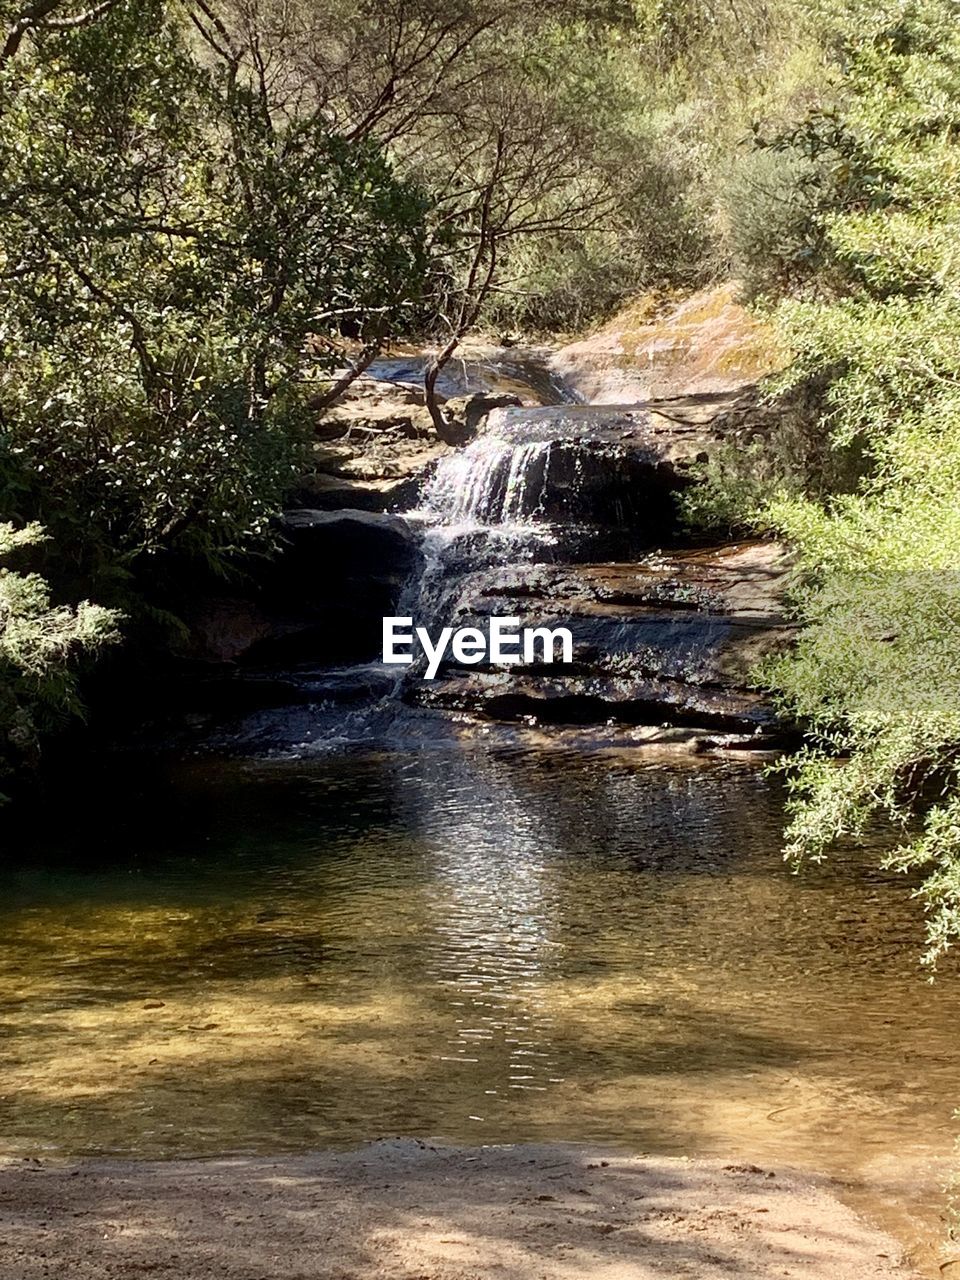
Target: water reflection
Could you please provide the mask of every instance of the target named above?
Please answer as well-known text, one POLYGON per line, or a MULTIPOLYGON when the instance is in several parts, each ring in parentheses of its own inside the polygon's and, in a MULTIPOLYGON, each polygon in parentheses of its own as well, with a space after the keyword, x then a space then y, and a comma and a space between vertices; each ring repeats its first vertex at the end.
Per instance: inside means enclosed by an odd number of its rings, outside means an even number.
POLYGON ((0 1136, 6 1152, 117 1152, 158 1155, 301 1149, 401 1132, 482 1141, 557 1139, 616 1141, 637 1149, 802 1164, 832 1173, 913 1215, 930 1202, 950 1146, 958 1086, 955 1045, 960 985, 949 971, 930 989, 915 966, 922 930, 908 886, 875 873, 871 859, 849 852, 826 867, 794 878, 779 860, 780 795, 751 768, 642 765, 640 756, 450 746, 430 752, 322 758, 309 765, 198 764, 154 807, 106 824, 100 812, 59 841, 25 843, 0 880, 0 1136))
POLYGON ((449 1035, 441 1061, 450 1064, 463 1118, 474 1124, 488 1123, 511 1092, 545 1093, 551 1085, 561 1084, 552 1015, 546 993, 548 982, 558 974, 562 954, 560 898, 552 867, 561 851, 542 805, 532 804, 522 784, 523 772, 495 753, 421 763, 413 786, 401 789, 407 800, 407 819, 423 845, 432 870, 427 935, 424 948, 425 976, 447 995, 449 1035))

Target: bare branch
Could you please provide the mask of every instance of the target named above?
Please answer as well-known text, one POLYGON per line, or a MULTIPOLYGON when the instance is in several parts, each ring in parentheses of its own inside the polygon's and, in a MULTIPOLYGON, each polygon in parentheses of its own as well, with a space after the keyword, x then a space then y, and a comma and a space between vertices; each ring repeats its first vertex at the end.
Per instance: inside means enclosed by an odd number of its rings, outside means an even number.
POLYGON ((49 19, 43 22, 42 29, 46 31, 60 31, 73 30, 87 26, 92 25, 116 6, 118 0, 102 0, 102 2, 85 12, 69 17, 49 19))

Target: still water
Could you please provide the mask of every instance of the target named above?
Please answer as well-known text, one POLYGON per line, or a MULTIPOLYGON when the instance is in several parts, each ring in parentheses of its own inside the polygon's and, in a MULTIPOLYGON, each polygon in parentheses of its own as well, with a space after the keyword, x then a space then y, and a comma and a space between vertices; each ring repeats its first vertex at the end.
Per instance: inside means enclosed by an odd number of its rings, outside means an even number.
POLYGON ((794 877, 779 858, 782 795, 754 766, 645 763, 643 754, 449 745, 432 751, 319 757, 310 763, 198 763, 121 820, 94 806, 63 835, 5 855, 0 877, 0 1150, 19 1155, 112 1153, 144 1157, 297 1150, 403 1133, 475 1142, 560 1139, 622 1143, 637 1151, 730 1157, 813 1168, 838 1177, 901 1233, 928 1230, 952 1145, 960 1086, 957 1046, 960 981, 949 969, 932 988, 916 965, 923 931, 909 884, 877 872, 870 851, 850 851, 794 877))

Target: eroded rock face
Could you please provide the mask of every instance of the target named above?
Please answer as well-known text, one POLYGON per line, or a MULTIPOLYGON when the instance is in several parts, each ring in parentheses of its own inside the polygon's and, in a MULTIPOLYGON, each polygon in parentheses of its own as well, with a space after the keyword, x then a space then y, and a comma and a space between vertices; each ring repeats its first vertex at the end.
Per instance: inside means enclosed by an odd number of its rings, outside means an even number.
MULTIPOLYGON (((357 382, 327 418, 326 438, 317 443, 315 472, 304 479, 284 520, 285 551, 264 570, 250 597, 207 601, 194 621, 195 655, 207 663, 235 664, 250 674, 256 706, 273 696, 297 706, 301 728, 333 699, 353 704, 369 694, 370 673, 362 666, 380 655, 382 619, 401 610, 428 628, 480 626, 491 616, 518 616, 521 626, 569 626, 575 640, 572 665, 495 668, 445 663, 436 681, 423 681, 412 671, 399 692, 397 668, 385 668, 377 697, 417 705, 421 719, 431 709, 484 719, 580 725, 614 722, 735 745, 769 745, 777 739, 773 713, 750 683, 755 660, 792 638, 781 604, 787 566, 781 548, 767 542, 701 550, 652 551, 683 544, 675 500, 716 448, 747 439, 770 411, 741 377, 707 379, 697 390, 677 390, 678 381, 656 384, 674 393, 645 403, 523 405, 512 389, 477 392, 468 379, 483 376, 484 364, 460 368, 469 395, 451 378, 446 408, 470 443, 457 449, 438 440, 415 380, 424 358, 412 357, 357 382), (290 667, 309 663, 324 676, 288 678, 290 667), (344 684, 331 695, 332 664, 344 664, 344 684), (422 531, 431 549, 426 571, 422 531), (410 521, 384 512, 413 511, 410 521)), ((627 383, 600 363, 580 385, 605 402, 641 385, 627 383)), ((672 366, 705 360, 705 353, 683 349, 672 366)), ((523 352, 511 354, 511 378, 523 368, 523 352)), ((553 394, 546 380, 533 398, 553 394)))
POLYGON ((320 511, 305 509, 286 512, 283 531, 288 544, 266 577, 259 599, 277 623, 274 636, 255 645, 248 656, 261 660, 281 654, 307 655, 313 659, 363 660, 379 654, 383 616, 394 612, 404 586, 422 565, 419 535, 400 517, 358 510, 320 511))
POLYGON ((788 563, 784 550, 773 542, 652 556, 640 561, 606 564, 503 566, 484 569, 463 579, 456 598, 447 601, 448 625, 481 627, 490 616, 519 616, 523 625, 569 627, 575 641, 572 665, 520 665, 505 669, 444 663, 439 680, 411 685, 410 697, 426 705, 469 711, 494 719, 533 718, 540 722, 584 724, 610 720, 631 724, 669 724, 740 736, 745 744, 768 745, 777 729, 772 711, 749 683, 755 661, 789 641, 793 631, 782 610, 788 563))
POLYGON ((693 394, 711 395, 747 389, 778 368, 778 357, 771 334, 739 301, 739 288, 734 281, 699 292, 678 303, 664 304, 646 297, 621 312, 597 332, 554 352, 550 366, 583 400, 594 404, 640 402, 693 394))
POLYGON ((418 505, 432 523, 451 526, 494 527, 524 523, 550 524, 555 538, 572 559, 585 559, 576 544, 594 548, 585 554, 598 554, 595 533, 604 530, 616 535, 602 554, 615 556, 676 541, 680 533, 676 496, 696 481, 698 469, 747 411, 740 396, 717 394, 635 406, 564 406, 500 409, 489 414, 474 441, 437 459, 422 487, 418 505))

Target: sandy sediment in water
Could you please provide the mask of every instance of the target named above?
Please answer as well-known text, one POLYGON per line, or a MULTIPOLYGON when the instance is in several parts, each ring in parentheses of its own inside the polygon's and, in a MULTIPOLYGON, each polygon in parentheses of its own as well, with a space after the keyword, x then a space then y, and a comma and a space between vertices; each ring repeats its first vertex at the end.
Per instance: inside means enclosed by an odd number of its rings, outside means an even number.
POLYGON ((897 1244, 859 1219, 822 1184, 756 1166, 628 1156, 581 1147, 552 1145, 452 1148, 406 1140, 378 1142, 353 1152, 277 1158, 241 1158, 153 1163, 88 1161, 70 1164, 19 1161, 0 1164, 0 1275, 6 1280, 130 1280, 146 1275, 162 1280, 504 1280, 641 1280, 693 1276, 700 1280, 881 1280, 913 1274, 900 1265, 897 1244))

